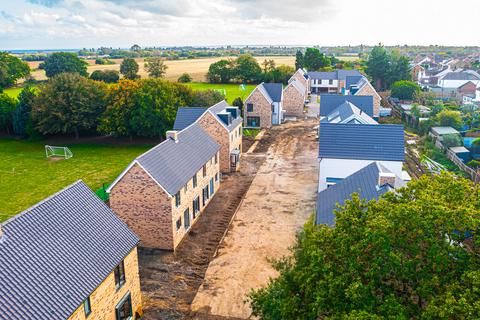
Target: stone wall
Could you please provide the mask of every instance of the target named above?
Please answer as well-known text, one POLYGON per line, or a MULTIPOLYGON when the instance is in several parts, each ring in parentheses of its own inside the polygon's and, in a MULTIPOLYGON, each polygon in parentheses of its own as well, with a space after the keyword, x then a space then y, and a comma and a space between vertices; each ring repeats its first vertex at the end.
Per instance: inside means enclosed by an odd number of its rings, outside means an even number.
POLYGON ((299 117, 303 116, 304 102, 305 96, 297 90, 291 82, 283 91, 283 107, 286 116, 295 116, 299 117))
MULTIPOLYGON (((142 314, 142 298, 140 288, 137 248, 135 248, 124 258, 125 276, 125 284, 117 290, 115 284, 114 272, 112 271, 102 283, 91 293, 90 297, 91 313, 87 319, 104 320, 116 320, 115 309, 119 302, 129 293, 131 297, 132 307, 132 313, 135 317, 135 313, 142 314)), ((83 301, 69 318, 69 320, 85 320, 83 301)))
POLYGON ((241 122, 239 125, 230 132, 230 148, 229 152, 231 153, 234 149, 236 149, 240 150, 240 154, 239 163, 237 163, 236 171, 237 169, 237 172, 240 168, 241 156, 243 151, 242 149, 242 145, 243 127, 241 122))
POLYGON ((247 127, 247 117, 252 116, 260 117, 260 128, 270 128, 272 125, 272 107, 270 103, 260 91, 257 87, 251 94, 244 103, 244 126, 247 127), (248 113, 247 109, 247 103, 253 103, 253 111, 248 113))
POLYGON ((171 198, 138 164, 134 164, 130 169, 111 190, 110 195, 110 207, 141 239, 140 245, 144 247, 173 250, 172 215, 171 198))
POLYGON ((305 96, 307 95, 309 90, 310 90, 309 86, 309 82, 302 74, 302 73, 297 70, 297 71, 292 77, 292 79, 295 79, 299 81, 305 88, 306 89, 305 96))
POLYGON ((373 98, 373 105, 374 109, 373 116, 378 118, 379 116, 379 111, 381 103, 381 99, 375 90, 371 85, 367 84, 366 84, 358 91, 357 91, 355 95, 360 96, 372 96, 373 98))

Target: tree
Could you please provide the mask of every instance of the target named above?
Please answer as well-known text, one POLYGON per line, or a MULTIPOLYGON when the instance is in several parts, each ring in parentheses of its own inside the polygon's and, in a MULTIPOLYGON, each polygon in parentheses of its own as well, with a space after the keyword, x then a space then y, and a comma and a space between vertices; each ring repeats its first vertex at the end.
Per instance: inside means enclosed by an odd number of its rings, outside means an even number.
POLYGON ((115 70, 95 70, 90 76, 91 80, 102 81, 106 83, 115 83, 119 81, 120 75, 119 77, 119 72, 115 70))
POLYGON ((389 57, 390 61, 390 66, 388 72, 386 87, 388 87, 397 81, 403 80, 407 80, 411 81, 412 77, 410 71, 410 62, 408 58, 404 56, 400 55, 399 51, 397 50, 391 53, 389 57))
POLYGON ((303 68, 304 68, 304 57, 303 53, 299 50, 297 50, 296 54, 295 65, 295 69, 297 70, 303 68))
POLYGON ((43 68, 46 72, 46 76, 50 78, 55 76, 61 73, 77 73, 82 76, 86 77, 88 76, 87 69, 87 62, 84 60, 79 58, 76 53, 66 52, 57 52, 49 55, 47 57, 43 63, 43 68))
POLYGON ((264 74, 268 74, 267 73, 275 70, 276 68, 275 61, 272 59, 268 60, 266 59, 262 62, 263 70, 264 74))
POLYGON ((369 55, 367 62, 366 72, 372 79, 374 83, 375 88, 382 91, 386 89, 386 80, 389 74, 389 69, 390 59, 386 49, 380 44, 373 48, 369 55))
POLYGON ((242 98, 238 97, 233 100, 232 105, 238 107, 240 111, 240 114, 243 114, 243 108, 244 104, 242 98))
POLYGON ((122 62, 120 66, 120 72, 124 77, 124 78, 132 80, 139 78, 138 74, 137 74, 139 70, 139 66, 137 62, 132 58, 125 58, 122 62))
POLYGON ((5 52, 0 52, 0 92, 2 92, 4 88, 6 88, 14 85, 18 79, 23 78, 30 74, 30 69, 27 63, 23 62, 18 58, 12 55, 5 52))
POLYGON ((191 104, 190 103, 191 107, 193 107, 208 108, 217 103, 224 100, 225 98, 222 93, 212 90, 195 90, 193 96, 193 100, 191 104))
POLYGON ((94 131, 98 124, 100 116, 105 109, 105 85, 100 82, 95 81, 82 77, 78 74, 64 73, 56 76, 50 79, 47 84, 41 87, 32 107, 32 116, 36 129, 43 134, 74 133, 76 139, 78 139, 81 131, 94 131))
POLYGON ((236 61, 235 72, 235 78, 236 78, 243 82, 254 82, 261 78, 261 70, 260 66, 257 61, 252 55, 248 54, 243 54, 238 57, 236 61))
POLYGON ((480 187, 467 180, 444 173, 431 177, 425 175, 395 192, 388 192, 378 201, 362 202, 357 194, 336 212, 336 227, 314 226, 312 222, 307 223, 292 250, 294 256, 276 261, 274 265, 280 276, 270 281, 267 287, 250 293, 253 315, 264 319, 480 319, 479 245, 480 207, 480 187))
POLYGON ((440 111, 435 117, 435 121, 438 126, 450 126, 456 129, 460 129, 463 125, 462 120, 461 113, 458 111, 444 109, 444 110, 440 111))
POLYGON ((417 83, 410 81, 405 80, 401 80, 396 82, 391 86, 391 96, 402 100, 414 100, 421 90, 417 83))
POLYGON ((327 57, 316 48, 307 48, 305 52, 304 59, 304 67, 308 69, 306 70, 312 71, 316 71, 320 70, 320 69, 331 65, 331 60, 327 57))
POLYGON ((234 60, 229 60, 223 59, 214 63, 209 66, 209 70, 207 74, 207 78, 209 82, 214 83, 228 83, 232 79, 234 72, 234 60))
POLYGON ((178 82, 181 83, 188 83, 192 81, 192 77, 187 73, 183 73, 178 79, 178 82))
POLYGON ((13 113, 17 103, 15 99, 11 97, 4 93, 0 93, 0 130, 1 130, 9 134, 12 132, 13 113))
POLYGON ((32 136, 34 132, 31 114, 32 106, 34 102, 36 95, 35 89, 31 87, 27 86, 21 92, 18 98, 19 100, 17 105, 13 113, 13 130, 15 134, 23 137, 32 136))
POLYGON ((146 61, 145 65, 145 69, 148 73, 151 78, 163 78, 166 73, 168 66, 166 65, 165 64, 163 59, 156 57, 152 57, 154 58, 148 58, 146 61))

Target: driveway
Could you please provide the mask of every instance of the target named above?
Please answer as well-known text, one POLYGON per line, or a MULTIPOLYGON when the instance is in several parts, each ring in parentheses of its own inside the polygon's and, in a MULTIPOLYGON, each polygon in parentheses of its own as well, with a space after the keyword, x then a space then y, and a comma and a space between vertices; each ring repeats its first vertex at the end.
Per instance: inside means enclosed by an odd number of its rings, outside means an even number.
POLYGON ((319 102, 317 102, 318 97, 319 96, 315 94, 311 94, 310 102, 306 104, 307 110, 307 117, 312 118, 318 118, 319 116, 319 102))
POLYGON ((258 288, 267 284, 270 277, 278 275, 271 265, 268 258, 279 258, 289 253, 289 247, 294 243, 296 234, 314 211, 317 187, 318 171, 316 130, 317 121, 311 119, 307 121, 288 123, 270 130, 269 137, 273 140, 266 151, 266 159, 260 167, 235 216, 226 235, 217 252, 207 269, 204 280, 195 297, 191 307, 192 313, 200 316, 216 316, 232 318, 247 318, 252 314, 249 305, 244 302, 251 289, 258 288))

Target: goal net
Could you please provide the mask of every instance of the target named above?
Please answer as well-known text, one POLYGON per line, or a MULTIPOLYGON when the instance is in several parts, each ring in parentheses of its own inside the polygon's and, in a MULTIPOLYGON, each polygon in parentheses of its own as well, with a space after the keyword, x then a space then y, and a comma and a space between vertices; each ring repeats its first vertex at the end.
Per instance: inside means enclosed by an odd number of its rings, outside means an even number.
POLYGON ((73 157, 73 154, 68 147, 55 146, 45 145, 45 150, 46 156, 47 158, 54 157, 60 157, 66 159, 73 157))

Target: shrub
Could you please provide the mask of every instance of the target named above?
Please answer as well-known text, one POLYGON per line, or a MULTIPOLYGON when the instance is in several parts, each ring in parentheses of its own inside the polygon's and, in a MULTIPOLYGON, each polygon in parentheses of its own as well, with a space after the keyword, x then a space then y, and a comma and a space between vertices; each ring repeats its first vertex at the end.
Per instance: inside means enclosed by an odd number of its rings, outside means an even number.
POLYGON ((98 81, 102 81, 106 83, 115 83, 119 81, 119 72, 115 70, 96 70, 91 74, 90 79, 98 81))
POLYGON ((402 100, 414 100, 419 92, 420 92, 420 87, 414 82, 406 80, 401 80, 392 84, 391 89, 391 96, 402 100))
POLYGON ((188 83, 192 81, 192 77, 187 73, 183 73, 178 79, 178 82, 183 83, 188 83))

